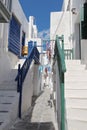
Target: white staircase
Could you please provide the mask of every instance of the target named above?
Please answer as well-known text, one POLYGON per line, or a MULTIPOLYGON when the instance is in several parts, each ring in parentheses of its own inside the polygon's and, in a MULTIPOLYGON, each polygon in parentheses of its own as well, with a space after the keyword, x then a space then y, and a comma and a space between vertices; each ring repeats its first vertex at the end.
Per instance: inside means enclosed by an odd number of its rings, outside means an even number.
POLYGON ((3 80, 3 82, 0 82, 0 130, 8 130, 10 126, 18 116, 18 112, 19 98, 19 93, 17 93, 17 82, 15 82, 15 79, 17 75, 18 71, 17 68, 18 70, 18 64, 22 64, 20 65, 22 66, 25 60, 26 59, 21 59, 9 73, 6 79, 3 80))
POLYGON ((0 130, 8 130, 10 126, 18 116, 18 110, 19 98, 19 94, 15 91, 0 91, 0 130))
POLYGON ((11 70, 8 74, 8 76, 2 81, 4 82, 0 82, 0 90, 17 90, 17 82, 15 82, 15 79, 17 75, 18 71, 18 64, 20 64, 22 66, 25 61, 25 59, 20 59, 14 67, 12 70, 11 68, 11 70))
POLYGON ((65 106, 66 112, 65 114, 66 118, 66 130, 87 130, 87 73, 86 66, 81 64, 81 61, 79 60, 66 60, 66 68, 67 70, 65 74, 65 106))

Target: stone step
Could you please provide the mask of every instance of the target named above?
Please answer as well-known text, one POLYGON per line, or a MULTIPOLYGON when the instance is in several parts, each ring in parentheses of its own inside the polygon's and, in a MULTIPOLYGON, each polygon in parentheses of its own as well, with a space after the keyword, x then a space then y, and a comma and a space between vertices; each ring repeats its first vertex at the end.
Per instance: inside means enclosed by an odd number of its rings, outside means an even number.
POLYGON ((81 65, 77 66, 75 65, 71 66, 67 65, 66 68, 67 71, 71 71, 69 70, 73 71, 82 70, 86 70, 86 69, 85 65, 83 65, 79 66, 81 65))
POLYGON ((87 99, 83 99, 75 98, 71 99, 73 98, 68 98, 65 100, 66 108, 76 108, 87 109, 87 99))
POLYGON ((66 113, 66 118, 69 119, 75 120, 86 121, 87 123, 87 109, 75 108, 67 108, 66 113))
POLYGON ((81 71, 77 70, 75 71, 71 70, 69 71, 65 71, 67 72, 63 75, 66 77, 79 77, 77 76, 82 77, 80 76, 84 77, 82 76, 87 76, 87 70, 79 70, 81 71))
POLYGON ((84 64, 71 63, 64 63, 67 65, 65 66, 69 68, 70 66, 71 68, 76 67, 82 67, 80 66, 85 67, 87 66, 84 64))
POLYGON ((6 97, 13 96, 14 96, 18 93, 15 91, 0 91, 0 96, 4 96, 6 97))
POLYGON ((83 63, 82 65, 80 60, 67 60, 66 63, 66 70, 67 70, 65 74, 65 100, 66 116, 66 129, 69 130, 80 130, 84 129, 83 130, 87 129, 87 72, 86 67, 83 63))
POLYGON ((68 70, 70 71, 66 70, 67 71, 63 74, 66 76, 78 76, 79 74, 79 76, 83 75, 87 75, 87 70, 79 70, 81 71, 77 70, 68 70))
POLYGON ((81 90, 77 89, 77 90, 74 89, 70 90, 72 89, 69 89, 65 90, 65 97, 68 98, 87 98, 87 89, 81 90))
POLYGON ((0 91, 0 130, 8 130, 9 126, 12 125, 12 124, 17 117, 18 115, 18 110, 19 98, 19 94, 15 91, 0 91))
POLYGON ((81 60, 65 60, 66 65, 67 64, 72 64, 70 65, 75 64, 81 64, 81 60))
POLYGON ((87 122, 86 121, 74 120, 68 119, 67 121, 67 125, 66 130, 87 130, 87 122))
POLYGON ((13 69, 9 72, 9 73, 7 78, 5 79, 1 82, 0 83, 0 90, 17 90, 17 82, 15 82, 15 79, 17 75, 18 71, 19 70, 13 69))
POLYGON ((87 89, 87 81, 82 81, 84 82, 80 81, 82 82, 78 81, 80 82, 74 81, 70 82, 72 81, 66 81, 65 84, 65 89, 81 89, 79 90, 83 89, 87 89))
POLYGON ((0 113, 0 122, 4 123, 6 121, 4 120, 8 120, 6 119, 10 120, 9 113, 10 112, 3 112, 5 113, 0 113))
POLYGON ((14 100, 14 96, 9 96, 11 97, 0 97, 0 104, 12 104, 12 103, 14 100))
POLYGON ((80 62, 82 61, 75 61, 71 60, 73 61, 65 61, 66 66, 79 66, 86 65, 80 62))
POLYGON ((5 111, 9 111, 9 107, 10 108, 12 103, 10 103, 6 102, 9 104, 5 104, 2 100, 0 103, 0 114, 2 110, 4 112, 5 111))
POLYGON ((0 91, 3 90, 8 90, 6 91, 13 90, 11 91, 16 90, 17 92, 17 82, 13 81, 5 81, 1 83, 0 84, 0 91))
POLYGON ((87 82, 87 77, 86 76, 82 76, 78 75, 80 76, 65 76, 65 82, 69 81, 72 82, 77 82, 75 81, 80 82, 87 82))

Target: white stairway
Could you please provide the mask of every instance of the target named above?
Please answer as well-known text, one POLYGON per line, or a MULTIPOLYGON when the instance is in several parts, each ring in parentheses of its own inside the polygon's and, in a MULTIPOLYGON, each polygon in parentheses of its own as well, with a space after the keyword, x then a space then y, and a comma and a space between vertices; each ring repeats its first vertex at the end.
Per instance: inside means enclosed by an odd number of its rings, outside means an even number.
POLYGON ((66 68, 67 70, 65 74, 65 108, 66 124, 66 130, 87 130, 87 73, 86 66, 82 64, 80 60, 66 60, 66 68))
POLYGON ((25 60, 26 59, 21 59, 9 73, 7 78, 3 80, 4 81, 0 83, 0 130, 8 130, 10 125, 11 125, 18 116, 18 111, 19 97, 19 93, 17 93, 17 82, 15 82, 15 79, 17 75, 18 69, 17 71, 18 67, 18 64, 22 64, 20 65, 22 66, 25 60))
POLYGON ((25 60, 26 59, 20 59, 14 67, 14 68, 9 71, 11 72, 9 72, 7 77, 4 79, 3 78, 3 82, 0 82, 0 90, 17 90, 17 82, 15 82, 15 79, 17 75, 18 71, 18 64, 20 64, 22 66, 25 60))

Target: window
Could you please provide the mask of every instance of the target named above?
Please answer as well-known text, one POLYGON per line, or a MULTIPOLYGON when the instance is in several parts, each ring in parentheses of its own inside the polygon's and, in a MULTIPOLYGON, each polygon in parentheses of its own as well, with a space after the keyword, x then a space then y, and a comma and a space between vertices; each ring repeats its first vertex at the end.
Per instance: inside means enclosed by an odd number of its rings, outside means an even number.
POLYGON ((81 19, 81 31, 82 35, 81 33, 82 39, 87 39, 87 3, 85 3, 83 9, 83 19, 81 19))

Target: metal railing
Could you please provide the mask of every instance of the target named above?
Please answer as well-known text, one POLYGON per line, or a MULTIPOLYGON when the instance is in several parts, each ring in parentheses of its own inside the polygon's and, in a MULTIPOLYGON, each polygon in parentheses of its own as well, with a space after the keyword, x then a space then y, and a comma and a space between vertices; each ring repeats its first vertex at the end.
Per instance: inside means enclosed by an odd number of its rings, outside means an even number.
POLYGON ((66 60, 70 60, 73 59, 73 49, 66 49, 64 50, 65 58, 66 60))
POLYGON ((39 64, 39 53, 36 47, 34 46, 31 51, 29 55, 26 59, 22 67, 21 68, 19 63, 18 68, 18 74, 15 80, 17 81, 17 92, 19 92, 19 118, 21 118, 21 113, 22 99, 22 95, 23 83, 27 74, 28 71, 33 60, 35 61, 35 64, 39 64))
POLYGON ((59 82, 60 86, 58 86, 60 89, 59 88, 60 92, 60 102, 61 108, 60 106, 61 111, 60 109, 60 115, 62 116, 58 117, 59 122, 58 120, 58 122, 61 124, 59 124, 60 128, 60 130, 65 130, 65 103, 64 99, 65 101, 64 96, 64 74, 66 71, 65 61, 64 50, 64 36, 63 35, 60 37, 56 36, 55 46, 54 55, 54 60, 58 61, 57 62, 58 72, 55 73, 59 73, 59 82), (62 119, 59 119, 60 118, 62 119))

